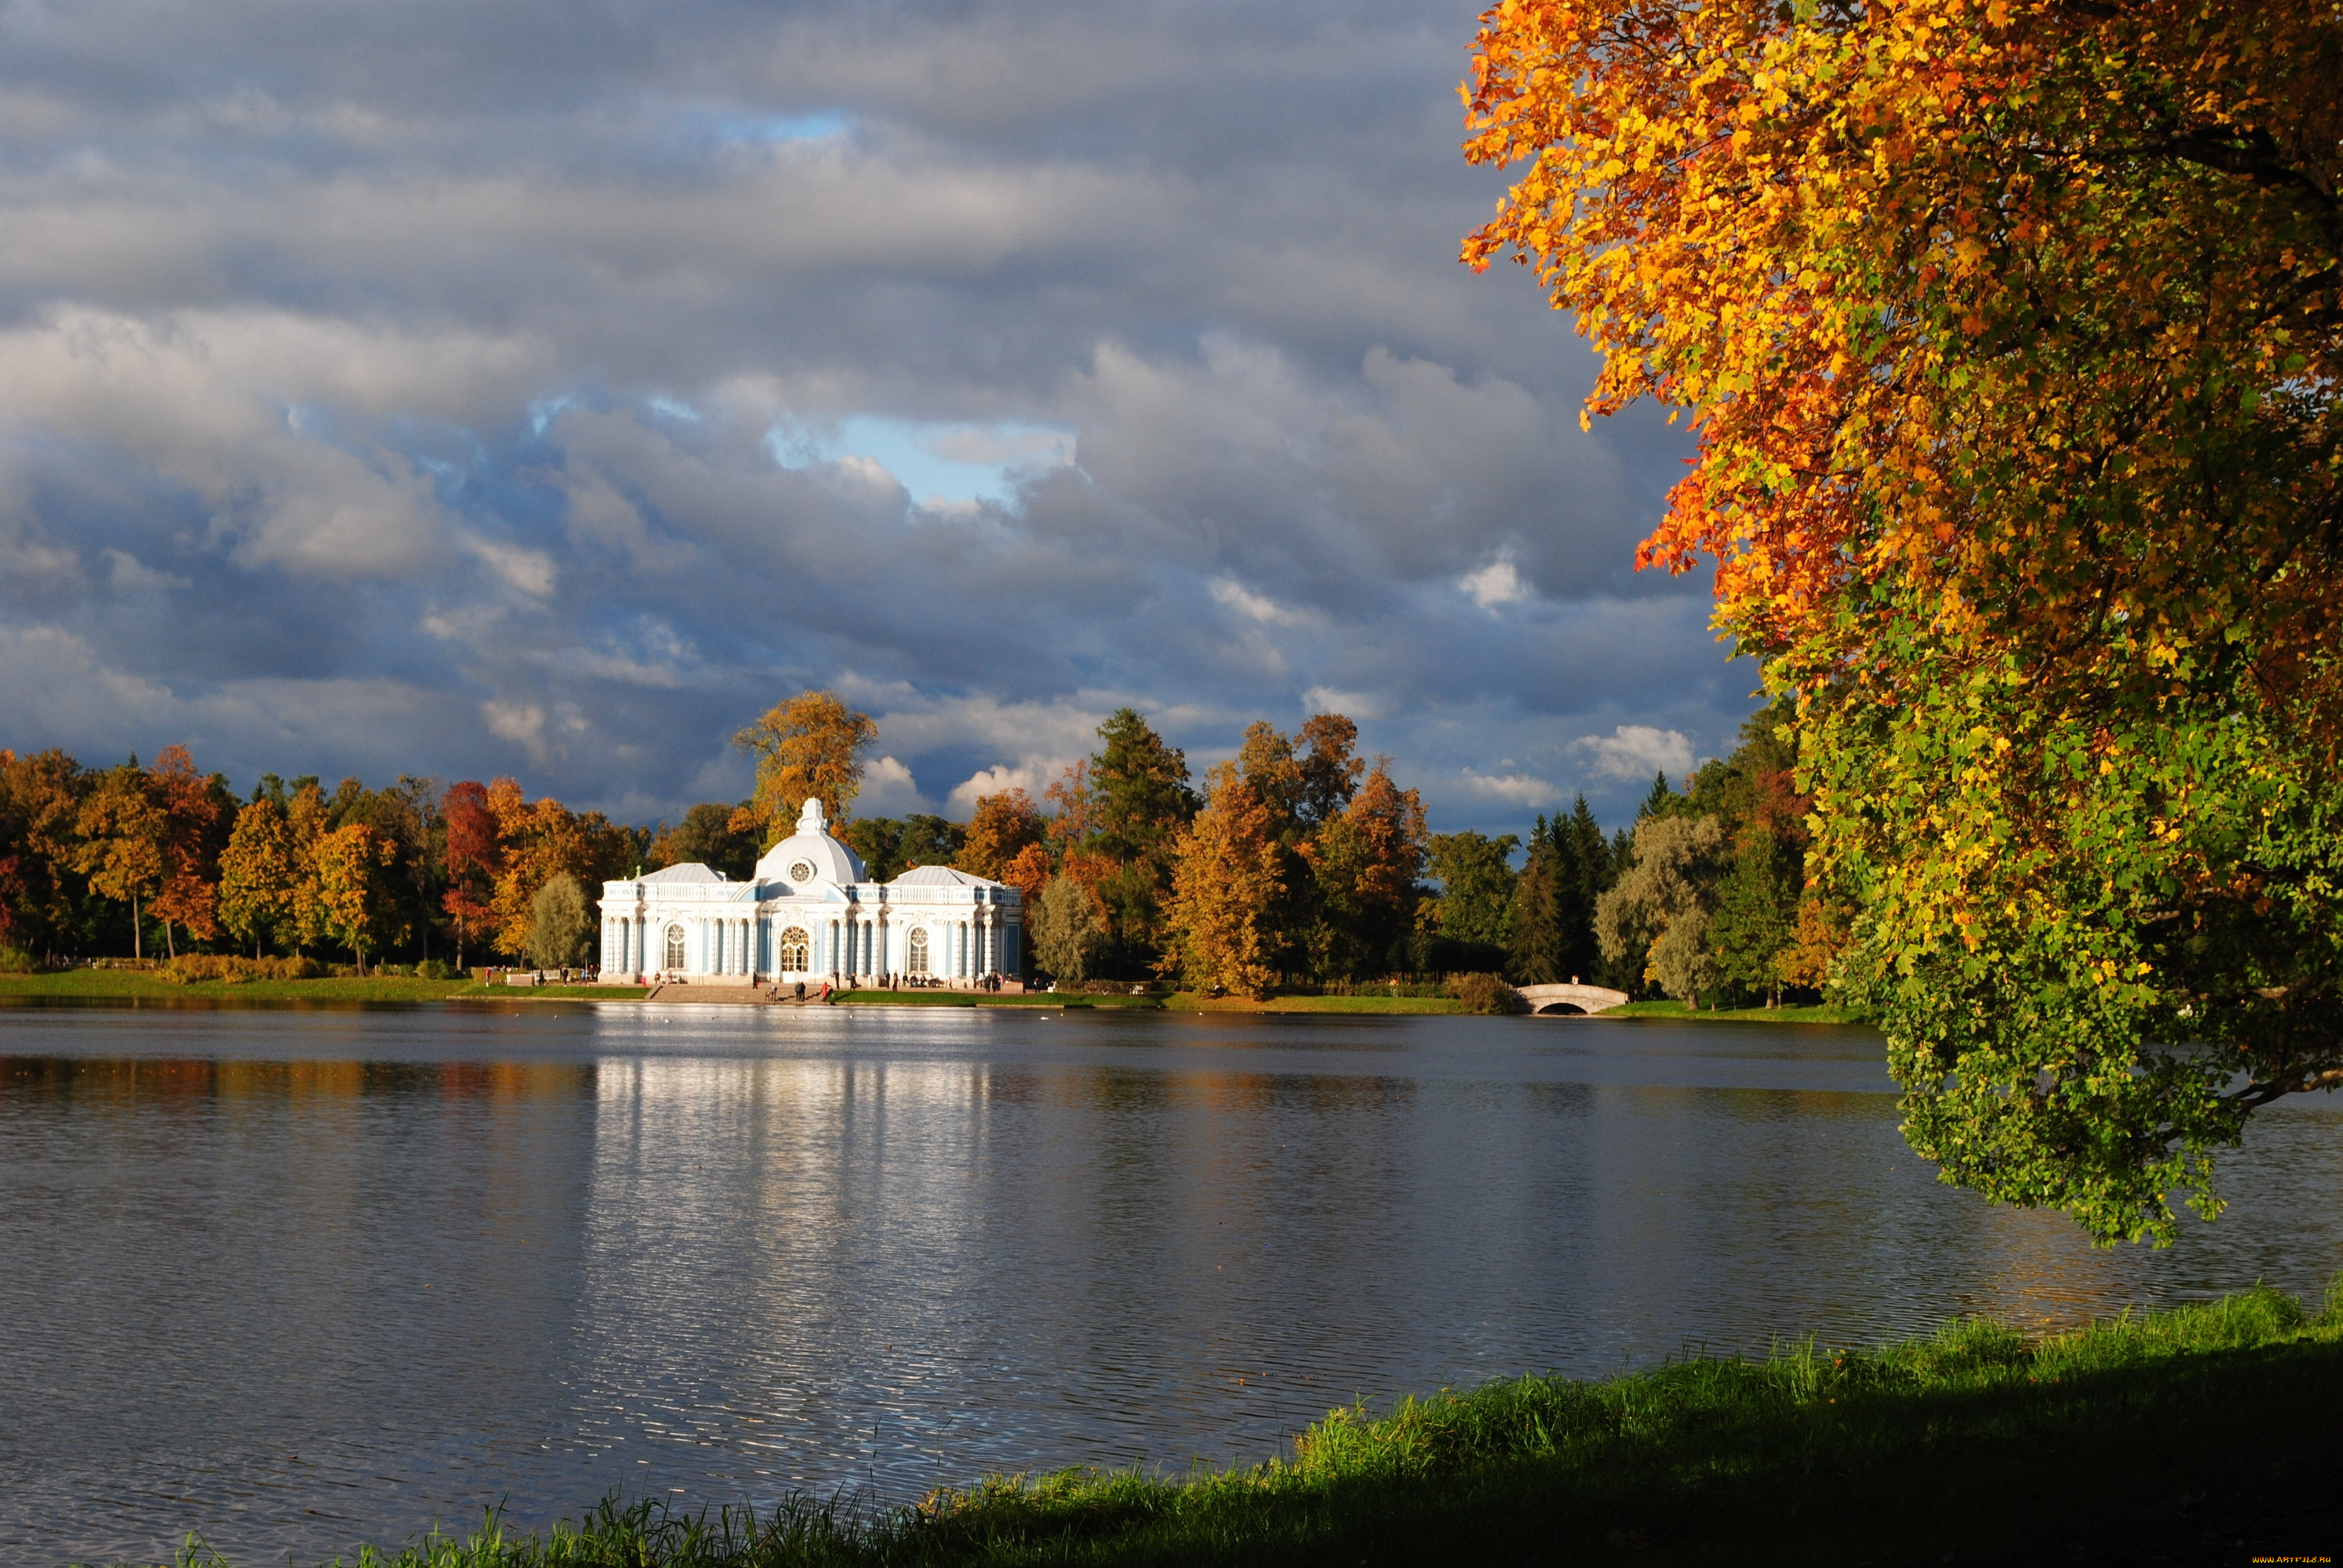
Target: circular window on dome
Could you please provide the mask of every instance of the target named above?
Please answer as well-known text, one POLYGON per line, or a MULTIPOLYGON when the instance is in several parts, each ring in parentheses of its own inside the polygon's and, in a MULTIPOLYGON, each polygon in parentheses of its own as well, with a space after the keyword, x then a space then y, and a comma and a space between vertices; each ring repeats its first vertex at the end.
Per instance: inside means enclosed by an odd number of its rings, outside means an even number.
POLYGON ((810 879, 814 874, 812 866, 808 862, 800 860, 792 864, 789 869, 789 877, 792 882, 802 883, 810 879))

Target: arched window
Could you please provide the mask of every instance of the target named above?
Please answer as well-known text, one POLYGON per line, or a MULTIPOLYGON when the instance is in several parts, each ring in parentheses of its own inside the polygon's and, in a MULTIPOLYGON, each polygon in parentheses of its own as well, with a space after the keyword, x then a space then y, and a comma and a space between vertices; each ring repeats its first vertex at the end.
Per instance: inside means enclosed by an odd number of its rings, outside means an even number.
POLYGON ((810 970, 810 944, 808 933, 801 928, 793 926, 784 930, 779 939, 778 969, 784 972, 805 972, 810 970))
POLYGON ((679 922, 667 927, 665 945, 665 968, 670 970, 682 970, 686 965, 686 936, 684 928, 679 922))
POLYGON ((930 940, 927 929, 920 928, 911 930, 907 946, 907 973, 915 977, 927 977, 930 972, 930 940))

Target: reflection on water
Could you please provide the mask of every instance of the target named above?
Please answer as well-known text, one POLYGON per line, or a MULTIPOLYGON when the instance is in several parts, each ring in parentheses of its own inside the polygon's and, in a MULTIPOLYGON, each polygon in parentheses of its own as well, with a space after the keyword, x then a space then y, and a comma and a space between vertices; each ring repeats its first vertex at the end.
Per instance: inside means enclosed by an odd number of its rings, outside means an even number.
POLYGON ((2311 1292, 2343 1261, 2343 1102, 2283 1107, 2228 1164, 2231 1214, 2166 1253, 2092 1251, 2061 1217, 1996 1210, 1936 1183, 1901 1144, 1875 1037, 1858 1030, 1486 1019, 1300 1020, 663 1009, 368 1011, 365 1013, 0 1011, 0 1302, 13 1352, 0 1365, 0 1559, 163 1555, 192 1526, 247 1559, 307 1558, 468 1516, 500 1496, 524 1523, 572 1510, 614 1486, 718 1502, 860 1484, 894 1498, 990 1469, 1260 1457, 1330 1405, 1541 1368, 1595 1374, 1697 1347, 1763 1350, 1775 1337, 1869 1341, 1980 1309, 2049 1322, 2268 1282, 2311 1292))

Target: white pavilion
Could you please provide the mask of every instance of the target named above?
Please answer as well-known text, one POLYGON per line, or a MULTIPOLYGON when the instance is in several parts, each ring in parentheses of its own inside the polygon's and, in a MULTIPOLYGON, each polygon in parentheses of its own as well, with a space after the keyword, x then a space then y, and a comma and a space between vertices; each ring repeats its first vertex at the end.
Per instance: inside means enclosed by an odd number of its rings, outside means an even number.
POLYGON ((873 984, 881 977, 971 990, 1021 971, 1022 898, 1018 889, 940 866, 920 866, 884 884, 868 881, 860 857, 830 832, 820 799, 806 799, 796 831, 762 855, 749 881, 736 882, 702 863, 679 864, 637 879, 605 882, 601 905, 600 979, 608 983, 640 983, 654 980, 749 986, 825 981, 840 988, 873 984))

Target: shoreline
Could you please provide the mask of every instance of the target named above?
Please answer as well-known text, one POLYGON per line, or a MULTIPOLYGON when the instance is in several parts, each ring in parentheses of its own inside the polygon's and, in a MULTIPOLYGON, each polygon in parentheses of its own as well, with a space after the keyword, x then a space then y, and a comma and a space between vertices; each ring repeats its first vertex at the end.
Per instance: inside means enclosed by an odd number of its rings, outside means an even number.
POLYGON ((762 1512, 692 1512, 618 1495, 538 1534, 487 1526, 370 1550, 379 1568, 532 1568, 617 1561, 656 1568, 781 1568, 781 1564, 1301 1563, 1493 1562, 2247 1562, 2255 1553, 2324 1562, 2343 1543, 2343 1503, 2331 1485, 2329 1456, 2343 1435, 2343 1275, 2317 1309, 2267 1287, 2032 1338, 1991 1319, 1949 1322, 1936 1334, 1863 1350, 1779 1345, 1766 1359, 1688 1358, 1599 1381, 1529 1376, 1403 1400, 1382 1415, 1340 1408, 1298 1434, 1279 1460, 1178 1476, 1088 1468, 989 1477, 898 1509, 868 1508, 851 1494, 792 1494, 762 1512))
MULTIPOLYGON (((522 987, 397 975, 172 983, 147 970, 76 969, 29 974, 0 974, 0 1005, 47 1001, 182 1005, 324 1005, 580 1001, 628 1005, 644 1000, 658 988, 593 984, 522 987)), ((1469 1015, 1467 1005, 1451 997, 1280 995, 1258 1001, 1241 998, 1206 998, 1185 992, 1138 996, 1035 991, 1020 994, 924 990, 838 991, 828 1005, 849 1007, 982 1007, 1086 1010, 1181 1011, 1269 1015, 1372 1016, 1469 1015)), ((1674 1001, 1644 1001, 1607 1010, 1600 1019, 1683 1022, 1846 1025, 1864 1021, 1828 1006, 1690 1011, 1674 1001)), ((815 1006, 816 1002, 748 1003, 746 997, 702 1000, 676 986, 657 999, 664 1004, 815 1006)), ((1542 1015, 1544 1022, 1584 1015, 1542 1015)))

